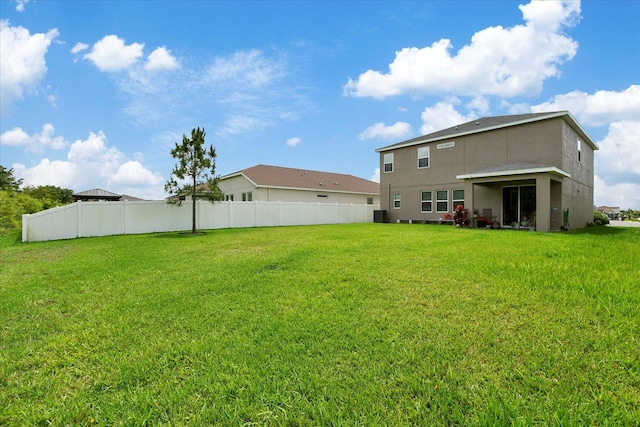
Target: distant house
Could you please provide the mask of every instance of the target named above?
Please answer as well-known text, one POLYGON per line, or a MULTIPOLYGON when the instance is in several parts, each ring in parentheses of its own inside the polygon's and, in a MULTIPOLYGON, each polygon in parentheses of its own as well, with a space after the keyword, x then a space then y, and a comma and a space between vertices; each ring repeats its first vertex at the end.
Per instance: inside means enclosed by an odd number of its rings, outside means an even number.
POLYGON ((619 207, 600 206, 596 208, 597 211, 602 213, 606 215, 611 219, 615 219, 619 218, 621 213, 620 211, 620 207, 619 207))
POLYGON ((332 203, 345 204, 370 204, 377 205, 380 201, 379 184, 375 182, 349 175, 329 172, 323 172, 304 169, 289 168, 265 165, 258 165, 223 176, 219 180, 219 187, 227 201, 284 201, 332 203))
POLYGON ((388 220, 436 220, 451 217, 456 206, 460 205, 503 226, 534 222, 538 231, 559 230, 563 227, 582 227, 593 220, 594 170, 594 152, 599 148, 568 111, 514 115, 482 118, 378 149, 380 156, 380 171, 381 210, 387 210, 388 220))
POLYGON ((121 195, 117 194, 101 189, 93 189, 85 191, 79 192, 72 195, 74 202, 81 201, 122 201, 126 200, 131 201, 142 201, 143 199, 127 195, 121 195))

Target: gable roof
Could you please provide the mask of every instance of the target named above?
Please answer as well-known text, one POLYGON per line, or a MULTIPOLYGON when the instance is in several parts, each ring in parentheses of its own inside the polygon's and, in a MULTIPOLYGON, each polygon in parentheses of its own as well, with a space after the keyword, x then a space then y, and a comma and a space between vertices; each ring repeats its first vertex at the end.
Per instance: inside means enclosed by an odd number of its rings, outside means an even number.
POLYGON ((379 183, 349 175, 337 173, 316 171, 303 169, 279 167, 260 164, 219 178, 223 180, 239 176, 243 176, 250 181, 257 187, 321 191, 326 192, 335 192, 380 195, 379 183))
POLYGON ((488 117, 481 118, 428 134, 388 146, 377 149, 376 152, 382 152, 400 148, 459 137, 528 123, 562 117, 576 132, 582 140, 588 143, 592 149, 597 150, 598 146, 587 134, 568 111, 560 111, 556 112, 536 113, 512 115, 488 117))

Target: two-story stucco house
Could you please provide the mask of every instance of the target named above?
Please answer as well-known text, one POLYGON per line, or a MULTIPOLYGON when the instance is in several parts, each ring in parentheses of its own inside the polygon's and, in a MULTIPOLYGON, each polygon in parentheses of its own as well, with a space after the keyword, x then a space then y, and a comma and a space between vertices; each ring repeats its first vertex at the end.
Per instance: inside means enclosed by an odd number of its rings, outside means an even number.
POLYGON ((346 174, 264 165, 258 165, 220 177, 218 185, 226 200, 233 201, 271 201, 352 204, 364 204, 379 205, 380 200, 378 183, 346 174))
POLYGON ((380 154, 380 180, 381 210, 386 210, 389 221, 406 220, 437 220, 452 216, 456 205, 461 204, 470 211, 491 216, 504 227, 533 221, 538 231, 559 230, 564 227, 580 228, 593 220, 594 178, 594 152, 599 148, 568 111, 555 112, 514 115, 482 118, 375 150, 380 154))

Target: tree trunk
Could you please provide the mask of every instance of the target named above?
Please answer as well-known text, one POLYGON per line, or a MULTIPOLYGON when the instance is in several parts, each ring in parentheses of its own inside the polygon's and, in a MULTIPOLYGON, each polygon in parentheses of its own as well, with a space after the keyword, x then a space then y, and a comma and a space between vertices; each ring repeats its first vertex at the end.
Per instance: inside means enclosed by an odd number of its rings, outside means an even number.
POLYGON ((192 233, 196 233, 196 176, 194 173, 193 178, 192 199, 192 233))

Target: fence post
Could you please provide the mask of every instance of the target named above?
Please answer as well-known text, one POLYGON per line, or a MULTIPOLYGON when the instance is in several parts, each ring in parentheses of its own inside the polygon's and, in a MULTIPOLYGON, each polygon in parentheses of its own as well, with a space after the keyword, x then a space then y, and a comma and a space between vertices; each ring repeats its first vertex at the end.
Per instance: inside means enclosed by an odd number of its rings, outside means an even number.
POLYGON ((82 202, 83 201, 79 200, 75 203, 77 203, 77 208, 76 212, 77 216, 76 238, 83 237, 81 236, 82 220, 82 202))

